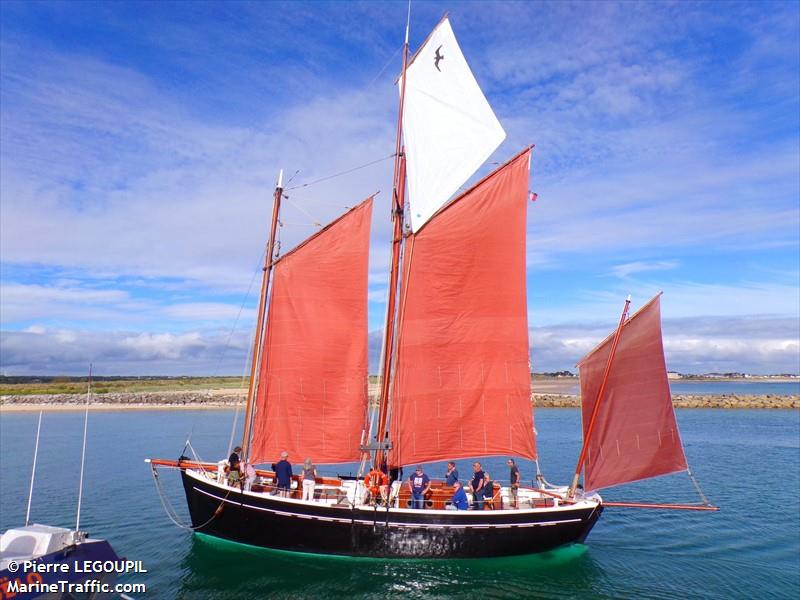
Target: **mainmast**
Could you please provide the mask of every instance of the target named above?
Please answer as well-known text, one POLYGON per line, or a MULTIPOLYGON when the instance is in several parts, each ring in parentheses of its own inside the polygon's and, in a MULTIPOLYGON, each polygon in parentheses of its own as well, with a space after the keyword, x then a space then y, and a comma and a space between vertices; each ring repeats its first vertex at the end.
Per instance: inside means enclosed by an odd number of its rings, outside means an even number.
POLYGON ((409 2, 407 21, 403 51, 399 107, 397 124, 391 212, 393 223, 392 246, 392 255, 385 327, 384 346, 382 350, 381 381, 376 439, 377 443, 374 466, 381 468, 387 450, 386 437, 389 406, 389 395, 394 343, 394 335, 396 320, 400 257, 403 239, 404 227, 405 183, 405 158, 402 143, 403 117, 406 81, 406 71, 408 64, 410 18, 410 0, 409 2))
POLYGON ((266 248, 255 333, 253 343, 252 360, 246 404, 242 445, 242 456, 245 460, 249 460, 250 441, 252 437, 252 431, 254 412, 253 407, 257 384, 258 366, 260 362, 265 328, 264 324, 267 304, 267 295, 269 288, 274 258, 274 250, 279 213, 283 189, 283 170, 280 171, 274 194, 272 218, 269 237, 266 248))

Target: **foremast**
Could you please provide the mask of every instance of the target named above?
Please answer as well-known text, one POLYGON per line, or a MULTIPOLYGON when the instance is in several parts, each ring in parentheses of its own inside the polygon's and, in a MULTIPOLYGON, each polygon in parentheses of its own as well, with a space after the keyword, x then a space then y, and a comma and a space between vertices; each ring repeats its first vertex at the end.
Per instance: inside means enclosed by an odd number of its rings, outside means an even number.
POLYGON ((261 286, 259 297, 259 305, 253 343, 251 368, 246 403, 242 444, 242 457, 246 462, 249 458, 253 427, 253 422, 255 414, 254 407, 255 394, 258 386, 258 376, 263 346, 265 327, 265 318, 268 301, 267 297, 273 268, 276 236, 283 189, 283 171, 281 169, 274 193, 272 217, 269 236, 266 245, 261 286))

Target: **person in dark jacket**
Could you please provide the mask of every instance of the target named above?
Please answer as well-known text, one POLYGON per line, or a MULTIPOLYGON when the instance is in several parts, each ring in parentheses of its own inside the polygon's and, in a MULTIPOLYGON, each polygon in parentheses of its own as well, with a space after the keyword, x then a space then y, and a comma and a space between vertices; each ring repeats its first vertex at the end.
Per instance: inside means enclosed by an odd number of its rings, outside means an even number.
POLYGON ((473 499, 472 510, 483 510, 483 497, 484 475, 481 465, 478 461, 473 464, 473 478, 470 483, 473 499))
POLYGON ((281 460, 275 465, 276 485, 277 493, 282 496, 287 497, 290 495, 292 472, 292 467, 288 459, 289 454, 285 451, 281 453, 281 460))
POLYGON ((514 459, 508 459, 507 464, 510 470, 510 491, 511 507, 516 509, 518 507, 518 495, 521 479, 519 468, 515 463, 514 459))
POLYGON ((459 480, 459 475, 456 466, 455 462, 450 461, 452 462, 448 462, 447 469, 445 476, 445 481, 446 485, 451 486, 457 481, 459 480))
POLYGON ((242 449, 240 446, 236 446, 228 459, 228 480, 231 485, 236 485, 240 482, 242 473, 242 468, 240 456, 242 449))

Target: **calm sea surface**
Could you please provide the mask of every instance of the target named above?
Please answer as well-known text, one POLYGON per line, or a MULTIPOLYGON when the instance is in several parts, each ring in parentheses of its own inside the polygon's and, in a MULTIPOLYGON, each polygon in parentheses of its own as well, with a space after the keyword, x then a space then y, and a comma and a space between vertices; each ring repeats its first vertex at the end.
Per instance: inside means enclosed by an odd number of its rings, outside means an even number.
MULTIPOLYGON (((91 414, 82 526, 96 536, 108 538, 121 556, 142 560, 149 573, 127 577, 126 581, 148 584, 147 598, 462 598, 800 598, 800 410, 701 410, 677 410, 689 462, 711 500, 722 508, 718 514, 607 508, 586 542, 540 555, 486 560, 393 560, 320 557, 256 549, 191 534, 173 525, 164 514, 144 457, 178 457, 188 433, 202 459, 216 460, 226 455, 233 411, 104 412, 91 414)), ((45 413, 32 511, 33 520, 54 525, 74 526, 83 414, 78 413, 45 413)), ((0 529, 23 523, 37 414, 0 415, 0 529)), ((579 412, 574 409, 543 409, 536 412, 540 457, 545 476, 552 482, 566 482, 579 452, 579 412)), ((693 501, 696 497, 685 473, 605 491, 607 500, 693 501)), ((187 519, 178 475, 163 469, 164 484, 181 517, 187 519)), ((497 479, 507 477, 502 459, 486 459, 487 470, 497 479)), ((525 463, 523 476, 533 477, 533 465, 525 463)), ((430 466, 429 473, 440 476, 442 464, 430 466)), ((468 471, 468 461, 459 462, 462 473, 468 471)))

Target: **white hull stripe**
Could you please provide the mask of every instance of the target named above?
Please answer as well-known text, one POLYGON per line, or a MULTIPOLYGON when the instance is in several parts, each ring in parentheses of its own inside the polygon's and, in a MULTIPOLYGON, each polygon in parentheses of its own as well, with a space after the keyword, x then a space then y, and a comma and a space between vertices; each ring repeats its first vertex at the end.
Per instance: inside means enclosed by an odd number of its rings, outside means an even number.
MULTIPOLYGON (((438 524, 389 522, 389 527, 405 527, 437 529, 441 528, 464 529, 500 529, 521 528, 540 527, 572 523, 579 523, 583 519, 568 519, 563 520, 527 523, 488 525, 453 524, 445 523, 438 524)), ((374 520, 346 519, 300 514, 261 507, 229 500, 215 495, 193 486, 193 490, 224 503, 267 512, 286 517, 322 521, 342 523, 355 523, 372 526, 374 524, 385 524, 385 518, 378 518, 374 520)), ((385 511, 377 514, 385 516, 385 511)))

